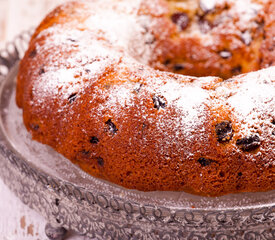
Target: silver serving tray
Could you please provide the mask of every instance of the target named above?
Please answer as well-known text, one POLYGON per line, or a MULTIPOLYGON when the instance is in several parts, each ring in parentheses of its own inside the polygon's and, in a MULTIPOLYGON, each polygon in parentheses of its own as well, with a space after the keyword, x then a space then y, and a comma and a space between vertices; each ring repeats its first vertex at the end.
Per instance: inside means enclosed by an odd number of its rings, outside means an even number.
POLYGON ((207 239, 228 240, 243 239, 247 240, 266 239, 275 240, 275 191, 259 193, 249 193, 233 194, 214 198, 197 196, 182 192, 144 192, 126 189, 103 180, 95 178, 87 174, 75 165, 49 147, 32 140, 30 135, 26 130, 22 121, 22 111, 15 105, 15 93, 16 77, 18 70, 18 64, 26 49, 29 41, 30 33, 26 32, 17 37, 13 43, 9 43, 4 51, 0 52, 0 156, 0 175, 13 192, 26 204, 40 213, 55 227, 57 231, 47 228, 47 235, 53 239, 61 239, 64 232, 60 233, 61 227, 73 230, 79 233, 99 240, 114 239, 179 239, 198 240, 207 239))

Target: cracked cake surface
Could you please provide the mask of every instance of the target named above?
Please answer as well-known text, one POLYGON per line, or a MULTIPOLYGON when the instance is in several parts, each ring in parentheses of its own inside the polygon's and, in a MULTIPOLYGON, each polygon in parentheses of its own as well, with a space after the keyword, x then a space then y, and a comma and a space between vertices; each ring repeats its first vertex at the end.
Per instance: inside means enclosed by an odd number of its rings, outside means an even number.
POLYGON ((21 62, 17 82, 17 105, 22 109, 25 126, 32 134, 34 140, 47 144, 92 175, 126 187, 143 191, 182 191, 209 196, 216 196, 231 193, 275 190, 275 14, 275 2, 271 0, 151 0, 89 0, 68 2, 53 10, 42 22, 33 35, 26 53, 21 62))

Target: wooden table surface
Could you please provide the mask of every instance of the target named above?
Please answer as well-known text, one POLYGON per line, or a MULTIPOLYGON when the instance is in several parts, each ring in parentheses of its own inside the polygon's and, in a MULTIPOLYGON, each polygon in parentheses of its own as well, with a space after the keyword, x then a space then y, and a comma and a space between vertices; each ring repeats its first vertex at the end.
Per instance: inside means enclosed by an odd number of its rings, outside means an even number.
MULTIPOLYGON (((40 215, 20 202, 20 200, 6 187, 0 178, 0 240, 46 240, 47 238, 44 233, 44 229, 46 222, 40 215)), ((27 30, 36 25, 42 20, 46 13, 53 9, 58 4, 66 0, 0 0, 0 49, 4 48, 6 42, 11 40, 19 33, 24 30, 27 30)), ((66 239, 69 240, 83 240, 87 238, 74 235, 73 233, 69 233, 66 239)))

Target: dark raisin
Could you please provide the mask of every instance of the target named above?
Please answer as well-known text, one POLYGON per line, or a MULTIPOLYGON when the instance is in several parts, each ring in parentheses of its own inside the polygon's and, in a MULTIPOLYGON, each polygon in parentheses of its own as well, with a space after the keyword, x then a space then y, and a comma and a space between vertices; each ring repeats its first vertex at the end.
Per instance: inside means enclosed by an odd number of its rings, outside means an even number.
POLYGON ((265 40, 266 37, 266 32, 264 30, 265 25, 265 21, 264 18, 259 19, 261 20, 257 20, 254 22, 258 25, 257 30, 264 33, 263 36, 265 40))
MULTIPOLYGON (((268 47, 268 51, 274 51, 275 45, 274 43, 273 45, 272 45, 268 47)), ((272 63, 271 61, 270 63, 272 63)))
POLYGON ((252 40, 252 39, 251 35, 249 31, 244 31, 246 32, 242 32, 241 37, 241 39, 245 45, 249 46, 251 44, 252 40))
POLYGON ((144 25, 142 26, 143 30, 144 33, 148 33, 149 31, 149 30, 148 26, 144 25))
POLYGON ((81 152, 82 155, 87 156, 91 153, 89 152, 91 151, 83 150, 81 152))
POLYGON ((232 125, 230 121, 223 121, 219 123, 218 123, 215 128, 216 133, 218 141, 221 142, 226 142, 230 141, 233 135, 232 125))
POLYGON ((93 136, 90 138, 90 143, 95 144, 96 144, 100 141, 99 140, 97 137, 93 136))
POLYGON ((69 103, 73 103, 75 100, 77 96, 77 95, 78 94, 74 93, 72 94, 68 97, 69 103))
POLYGON ((56 198, 55 201, 55 205, 58 206, 59 206, 60 200, 56 198))
POLYGON ((236 145, 240 147, 243 151, 251 151, 257 149, 259 147, 261 143, 260 138, 258 135, 254 135, 246 137, 245 137, 241 139, 239 139, 236 141, 236 145))
POLYGON ((41 75, 45 73, 45 71, 44 67, 41 67, 39 71, 39 75, 41 75))
POLYGON ((231 57, 232 57, 232 53, 230 51, 226 50, 223 50, 219 52, 219 54, 223 59, 227 59, 231 57))
POLYGON ((127 171, 126 174, 126 176, 130 176, 132 173, 132 171, 127 171))
POLYGON ((238 175, 240 177, 243 175, 242 172, 239 172, 238 175))
POLYGON ((275 118, 274 119, 273 118, 271 122, 274 126, 275 124, 275 118))
POLYGON ((142 138, 147 132, 148 128, 149 128, 147 124, 144 123, 142 124, 141 133, 142 138))
POLYGON ((66 39, 72 42, 77 42, 77 40, 72 38, 70 38, 66 39))
POLYGON ((239 65, 235 67, 231 70, 232 74, 237 75, 239 75, 242 71, 242 67, 243 66, 239 65))
POLYGON ((143 85, 144 84, 138 83, 137 83, 134 88, 134 91, 137 93, 139 93, 141 88, 143 85))
POLYGON ((198 159, 198 162, 202 165, 200 166, 206 167, 204 166, 208 166, 212 163, 216 161, 202 157, 198 159))
POLYGON ((35 48, 34 50, 33 50, 29 53, 29 57, 32 58, 34 58, 37 54, 37 52, 35 48))
POLYGON ((90 73, 92 71, 88 69, 85 69, 86 74, 87 73, 90 73))
POLYGON ((173 22, 174 23, 179 27, 181 31, 186 29, 189 23, 189 18, 187 14, 183 13, 182 13, 178 12, 180 13, 176 13, 171 16, 171 18, 173 22))
POLYGON ((154 107, 155 108, 158 110, 161 108, 165 108, 166 106, 166 101, 164 97, 162 96, 156 95, 151 99, 153 99, 154 107))
POLYGON ((103 166, 104 165, 104 161, 103 158, 99 157, 95 158, 97 159, 97 162, 99 166, 103 166))
POLYGON ((35 124, 30 124, 30 128, 36 131, 39 129, 39 125, 35 124))
POLYGON ((166 65, 166 66, 170 64, 171 64, 171 60, 169 59, 168 59, 164 61, 164 65, 166 65))
POLYGON ((142 130, 147 128, 148 127, 147 124, 143 123, 142 126, 142 130))
POLYGON ((118 131, 117 127, 116 126, 111 120, 110 118, 109 120, 104 123, 107 124, 110 132, 114 134, 118 131))
POLYGON ((199 20, 199 27, 201 32, 205 34, 206 33, 210 31, 213 27, 213 25, 208 21, 202 18, 199 20))
POLYGON ((174 66, 174 70, 177 71, 184 70, 185 68, 186 67, 182 64, 175 64, 174 66))

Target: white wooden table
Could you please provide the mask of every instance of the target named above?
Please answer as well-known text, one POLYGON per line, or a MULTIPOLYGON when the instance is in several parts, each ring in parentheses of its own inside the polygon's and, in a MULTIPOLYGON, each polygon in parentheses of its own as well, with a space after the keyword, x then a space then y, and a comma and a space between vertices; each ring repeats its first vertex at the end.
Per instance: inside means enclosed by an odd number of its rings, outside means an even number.
MULTIPOLYGON (((44 228, 46 224, 45 219, 33 210, 24 205, 6 186, 0 178, 0 239, 3 240, 48 240, 44 232, 44 228)), ((77 235, 72 232, 68 232, 66 240, 89 240, 89 238, 83 237, 77 235)))
MULTIPOLYGON (((47 238, 44 232, 44 229, 46 222, 40 215, 26 206, 6 187, 0 178, 0 240, 46 240, 47 238)), ((14 38, 14 36, 24 30, 30 29, 32 27, 37 25, 43 18, 47 12, 58 4, 66 0, 0 0, 0 50, 5 46, 5 42, 10 41, 14 38)), ((73 233, 69 233, 67 240, 83 240, 87 238, 74 235, 73 233)))
POLYGON ((30 27, 37 26, 47 13, 57 5, 67 0, 0 0, 0 47, 3 47, 5 41, 12 40, 14 36, 24 30, 30 29, 30 27))

